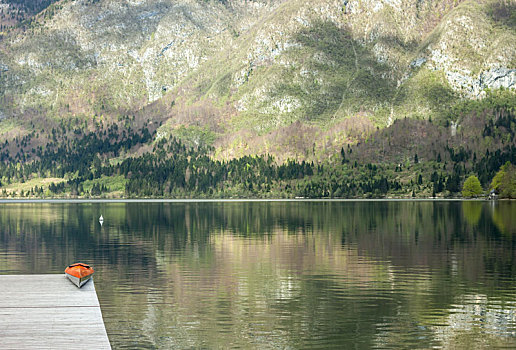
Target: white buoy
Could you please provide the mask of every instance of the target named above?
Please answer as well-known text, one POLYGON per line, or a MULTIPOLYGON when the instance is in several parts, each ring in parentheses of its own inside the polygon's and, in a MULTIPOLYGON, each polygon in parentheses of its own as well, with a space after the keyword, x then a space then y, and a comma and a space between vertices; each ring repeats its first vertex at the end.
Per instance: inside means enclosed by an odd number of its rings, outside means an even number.
POLYGON ((99 222, 101 225, 102 226, 104 219, 102 215, 101 215, 99 219, 99 222))

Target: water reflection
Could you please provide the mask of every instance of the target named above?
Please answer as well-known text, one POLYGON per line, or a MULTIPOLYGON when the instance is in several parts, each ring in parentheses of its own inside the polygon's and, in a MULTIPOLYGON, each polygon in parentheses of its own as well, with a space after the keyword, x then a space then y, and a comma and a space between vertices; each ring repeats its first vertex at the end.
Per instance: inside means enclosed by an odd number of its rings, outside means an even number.
POLYGON ((516 205, 512 202, 406 202, 138 203, 52 203, 0 204, 0 273, 59 273, 72 261, 87 261, 95 266, 97 290, 110 339, 114 348, 189 348, 193 347, 280 348, 339 348, 343 346, 372 348, 431 347, 516 346, 515 242, 516 224, 516 205), (102 213, 103 226, 98 220, 102 213))

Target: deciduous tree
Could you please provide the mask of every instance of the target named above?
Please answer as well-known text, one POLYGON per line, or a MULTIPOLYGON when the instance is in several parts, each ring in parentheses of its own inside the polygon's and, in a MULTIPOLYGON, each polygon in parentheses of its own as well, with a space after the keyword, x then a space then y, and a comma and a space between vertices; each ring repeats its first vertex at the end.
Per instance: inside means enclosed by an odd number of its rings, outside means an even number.
POLYGON ((475 197, 481 195, 483 191, 479 179, 474 175, 472 175, 468 177, 464 183, 462 193, 463 197, 475 197))

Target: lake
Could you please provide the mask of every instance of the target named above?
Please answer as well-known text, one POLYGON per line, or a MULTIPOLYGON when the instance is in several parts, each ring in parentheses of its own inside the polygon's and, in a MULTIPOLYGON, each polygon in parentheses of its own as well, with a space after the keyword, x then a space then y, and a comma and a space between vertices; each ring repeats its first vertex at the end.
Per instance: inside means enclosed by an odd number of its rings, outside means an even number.
POLYGON ((278 349, 379 348, 516 348, 516 202, 456 201, 298 201, 245 202, 170 202, 0 203, 0 274, 61 273, 68 264, 79 261, 91 264, 97 270, 94 279, 108 334, 113 348, 165 349, 206 348, 278 349), (101 214, 105 218, 102 226, 97 222, 101 214))

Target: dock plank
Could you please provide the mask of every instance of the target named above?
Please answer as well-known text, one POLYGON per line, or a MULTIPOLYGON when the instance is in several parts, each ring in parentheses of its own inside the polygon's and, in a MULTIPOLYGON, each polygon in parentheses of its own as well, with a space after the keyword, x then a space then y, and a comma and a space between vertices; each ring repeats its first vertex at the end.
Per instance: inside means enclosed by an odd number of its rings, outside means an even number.
POLYGON ((89 281, 80 290, 63 275, 0 275, 0 349, 111 349, 103 321, 101 311, 93 281, 89 281))

